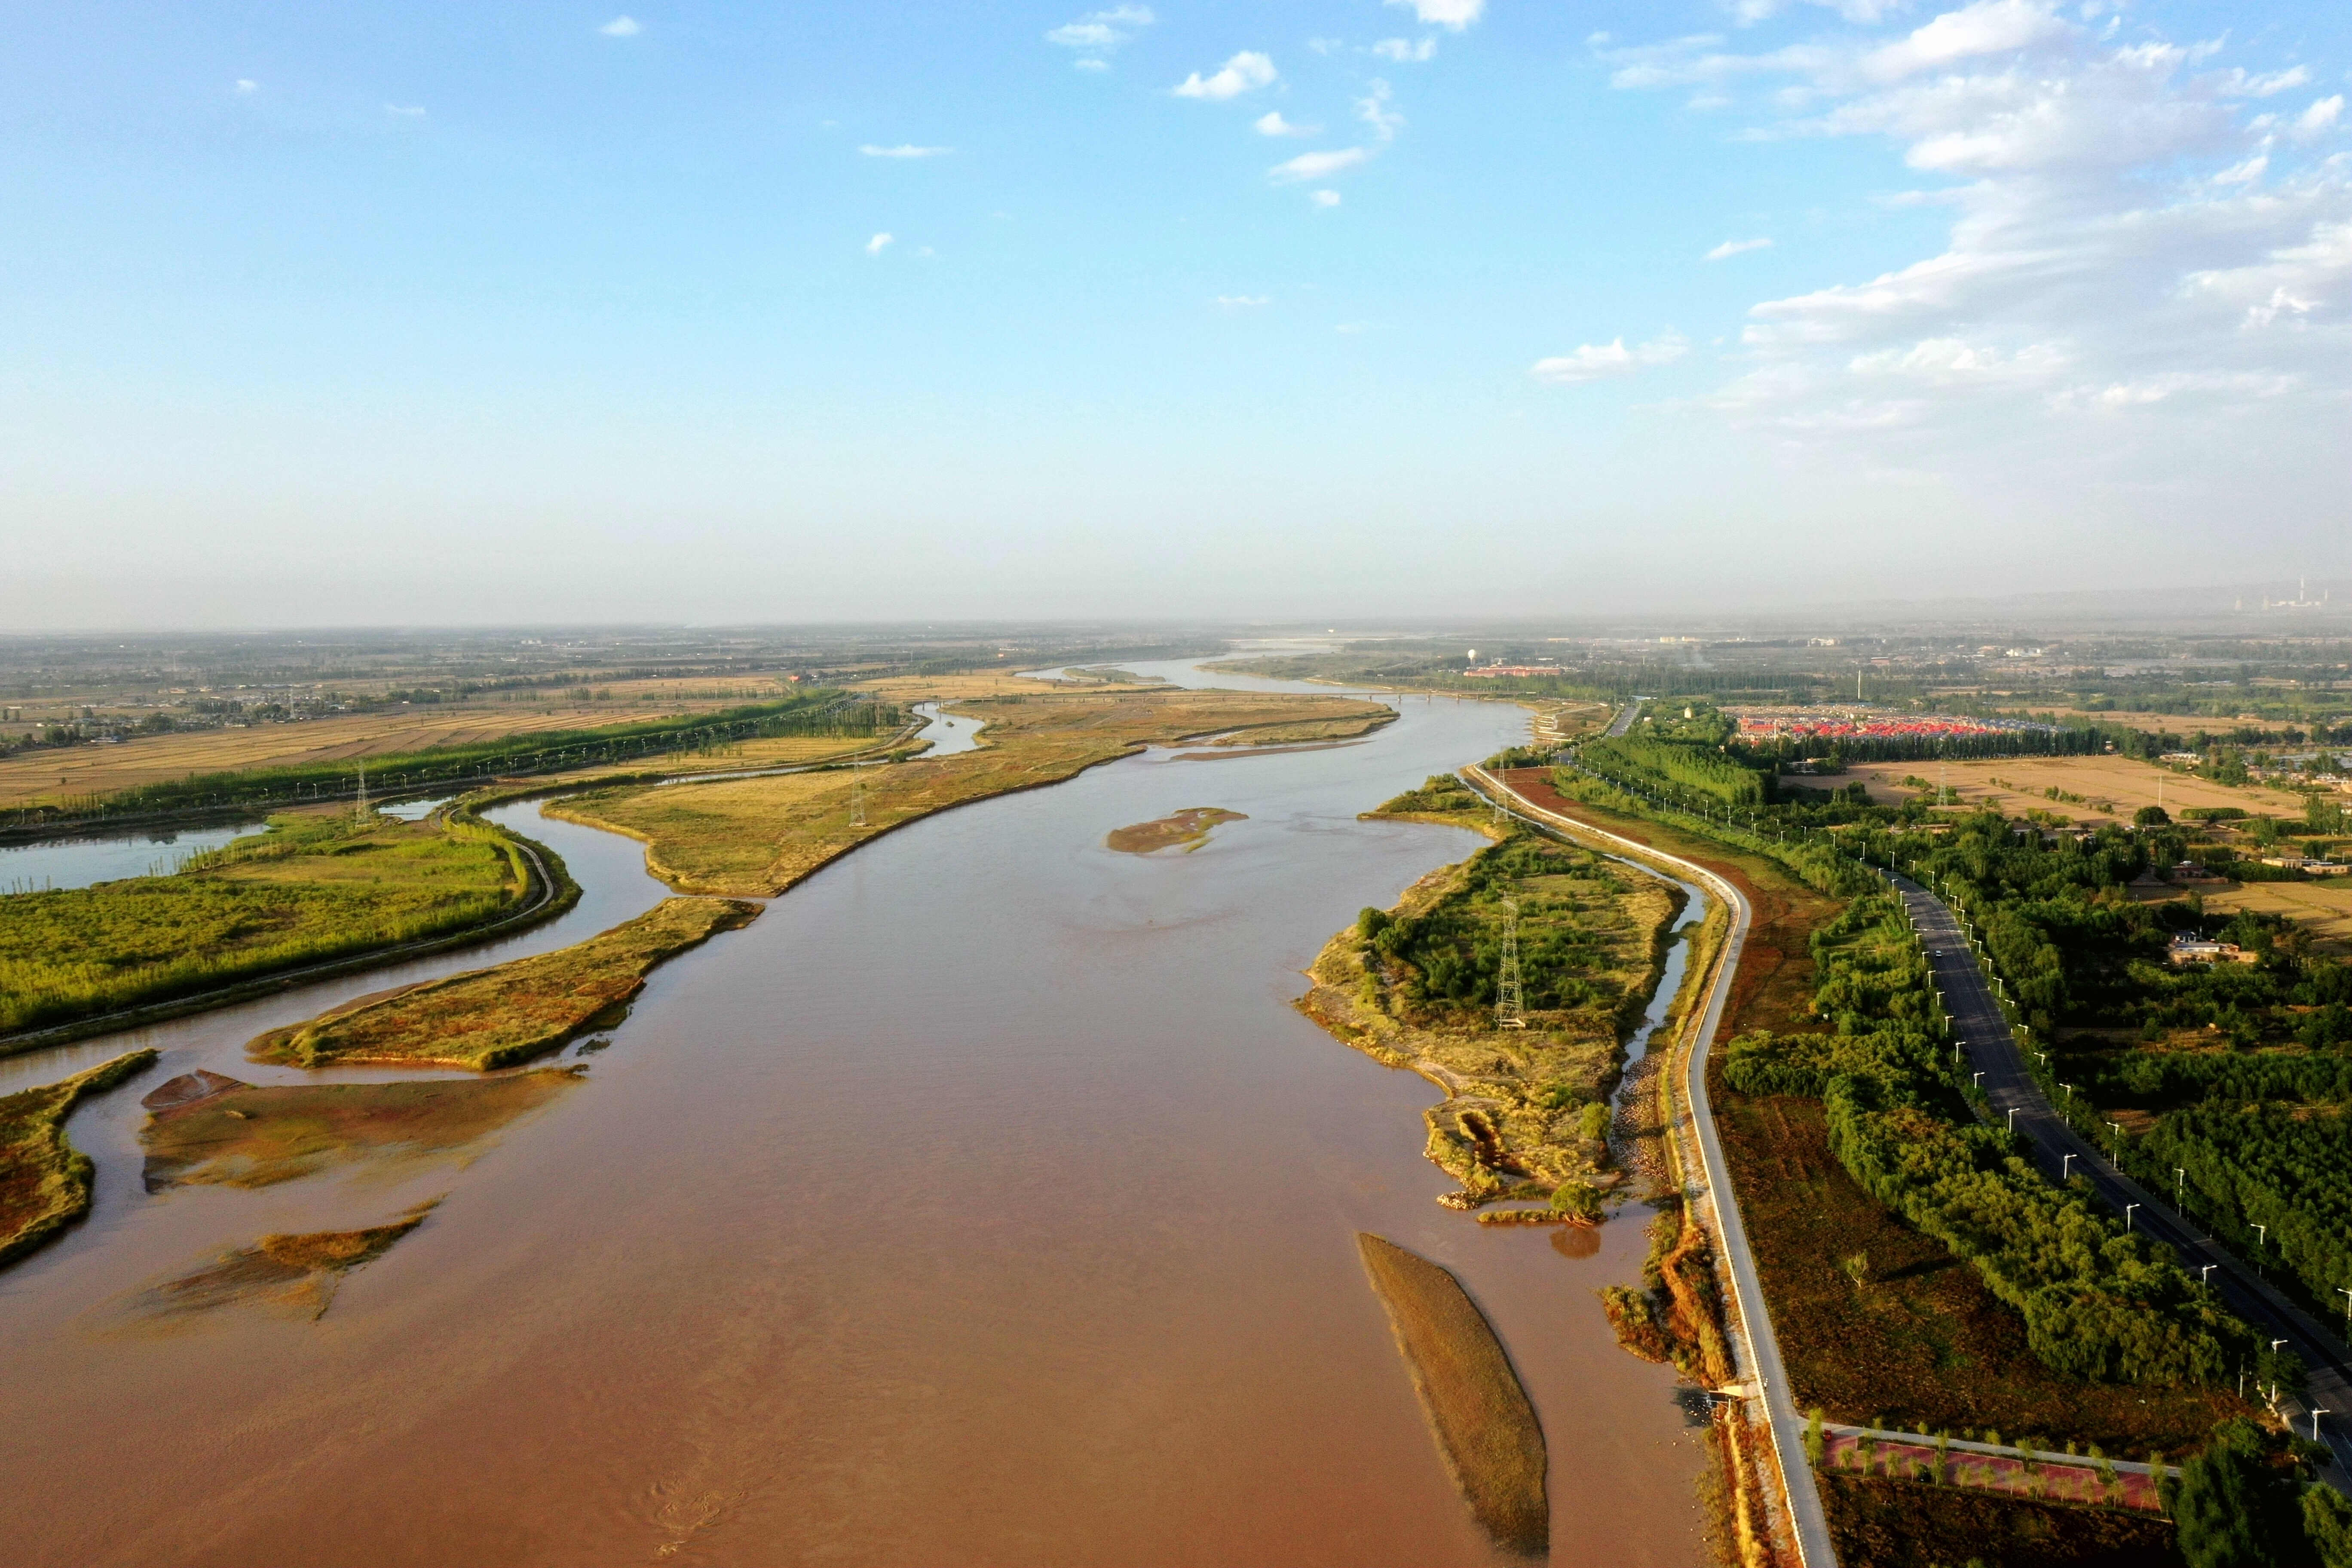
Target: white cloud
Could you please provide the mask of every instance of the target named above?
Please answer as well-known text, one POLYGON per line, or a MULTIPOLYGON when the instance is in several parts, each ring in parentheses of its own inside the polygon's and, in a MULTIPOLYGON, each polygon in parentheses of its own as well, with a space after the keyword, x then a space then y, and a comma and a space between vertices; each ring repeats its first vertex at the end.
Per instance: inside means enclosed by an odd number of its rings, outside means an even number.
POLYGON ((1241 51, 1231 57, 1220 68, 1204 79, 1197 70, 1171 90, 1177 96, 1211 100, 1224 100, 1269 85, 1277 79, 1278 73, 1267 55, 1253 51, 1241 51))
MULTIPOLYGON (((1727 373, 1695 406, 1778 438, 1786 461, 1817 458, 1830 474, 1903 472, 1919 482, 1969 488, 2027 510, 2055 496, 2084 516, 2102 495, 2176 498, 2171 516, 2210 514, 2256 497, 2322 497, 2340 484, 2343 411, 2352 405, 2352 158, 2336 142, 2344 111, 2333 97, 2292 110, 2273 108, 2313 79, 2309 70, 2231 68, 2220 43, 2167 41, 2143 18, 2127 43, 2108 25, 2116 13, 2011 0, 1945 5, 1929 20, 1816 36, 1800 45, 1743 54, 1707 34, 1628 47, 1597 39, 1595 58, 1626 88, 1699 88, 1746 110, 1750 144, 1862 137, 1928 177, 1874 203, 1948 212, 1944 237, 1896 266, 1752 304, 1727 373)), ((1612 342, 1545 363, 1539 379, 1587 379, 1634 368, 1638 351, 1612 342)))
POLYGON ((1388 104, 1391 95, 1390 86, 1384 79, 1373 79, 1369 85, 1367 95, 1354 101, 1358 118, 1370 128, 1376 140, 1384 143, 1393 140, 1405 122, 1402 115, 1389 109, 1388 104))
POLYGON ((1485 7, 1485 0, 1386 0, 1391 5, 1409 6, 1423 24, 1443 26, 1454 31, 1463 30, 1480 18, 1485 7))
POLYGON ((2345 102, 2343 95, 2338 94, 2313 102, 2294 123, 2291 132, 2299 142, 2314 140, 2335 126, 2340 121, 2345 102))
POLYGON ((1080 70, 1097 72, 1107 71, 1110 68, 1108 61, 1098 57, 1091 56, 1083 56, 1073 61, 1074 68, 1080 70))
POLYGON ((1870 52, 1862 58, 1863 72, 1874 80, 1889 81, 1987 55, 2011 53, 2067 35, 2072 29, 2053 15, 2054 7, 2043 0, 1977 0, 1972 4, 1938 16, 1899 42, 1870 52))
POLYGON ((1622 336, 1606 344, 1583 344, 1569 354, 1540 359, 1530 367, 1529 374, 1549 384, 1571 384, 1634 373, 1642 368, 1673 362, 1687 353, 1687 341, 1671 329, 1648 342, 1628 348, 1622 336))
POLYGON ((1370 155, 1367 148, 1354 148, 1305 153, 1276 165, 1268 171, 1268 178, 1277 184, 1302 183, 1323 179, 1362 164, 1370 155))
POLYGON ((1254 296, 1246 295, 1230 296, 1219 295, 1213 300, 1218 307, 1227 309, 1242 309, 1264 307, 1271 304, 1271 296, 1254 296))
POLYGON ((1342 196, 1339 191, 1328 189, 1318 189, 1309 194, 1310 204, 1319 209, 1335 208, 1342 204, 1342 196))
POLYGON ((422 106, 402 105, 386 102, 385 109, 388 113, 397 116, 410 118, 419 118, 426 116, 426 110, 422 106))
POLYGON ((1103 51, 1114 50, 1132 36, 1131 29, 1151 26, 1157 18, 1148 7, 1140 5, 1124 5, 1095 11, 1045 34, 1047 42, 1078 50, 1103 51))
POLYGON ((642 30, 641 25, 632 17, 625 14, 617 16, 596 29, 602 35, 614 37, 628 37, 637 36, 642 30))
POLYGON ((1711 262, 1723 260, 1740 254, 1770 247, 1774 242, 1769 237, 1743 240, 1727 240, 1706 252, 1702 259, 1711 262))
POLYGON ((259 91, 258 82, 249 79, 239 79, 235 82, 234 90, 240 95, 249 95, 259 91))
POLYGON ((894 243, 894 236, 887 231, 875 234, 865 246, 865 252, 870 257, 877 257, 887 247, 894 243))
POLYGON ((1370 46, 1370 52, 1384 58, 1402 63, 1423 63, 1433 58, 1436 51, 1436 39, 1433 37, 1426 37, 1415 42, 1400 37, 1382 39, 1370 46))
POLYGON ((2226 97, 2266 97, 2308 82, 2311 77, 2307 68, 2298 65, 2280 71, 2262 74, 2250 74, 2242 68, 2235 68, 2215 79, 2214 89, 2219 95, 2226 97))
POLYGON ((905 143, 895 146, 887 146, 867 143, 860 146, 858 150, 864 156, 890 159, 924 159, 950 153, 955 150, 946 146, 928 146, 905 143))
POLYGON ((1286 121, 1277 110, 1266 113, 1252 123, 1254 128, 1260 134, 1272 137, 1295 137, 1318 134, 1321 127, 1302 125, 1286 121))

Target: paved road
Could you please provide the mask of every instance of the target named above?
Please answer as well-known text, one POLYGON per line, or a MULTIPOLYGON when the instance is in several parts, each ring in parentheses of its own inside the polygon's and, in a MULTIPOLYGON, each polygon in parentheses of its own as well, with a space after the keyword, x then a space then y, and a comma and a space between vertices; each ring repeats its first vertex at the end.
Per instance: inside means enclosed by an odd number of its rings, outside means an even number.
POLYGON ((2311 1405, 2335 1414, 2320 1429, 2339 1461, 2326 1479, 2341 1490, 2352 1486, 2352 1445, 2346 1427, 2352 1423, 2352 1364, 2343 1343, 2258 1277, 2254 1270, 2124 1173, 2059 1116, 2033 1078, 1957 918, 1937 897, 1906 876, 1890 876, 1929 952, 1936 984, 1972 1071, 1979 1071, 1997 1121, 2008 1121, 2028 1143, 2036 1164, 2054 1181, 2066 1173, 2086 1176, 2098 1194, 2120 1214, 2132 1205, 2131 1227, 2171 1245, 2193 1276, 2210 1267, 2210 1282, 2231 1309, 2270 1338, 2284 1339, 2309 1369, 2310 1405, 2283 1398, 2280 1407, 2307 1436, 2311 1405))
POLYGON ((1746 1370, 1763 1403, 1803 1568, 1833 1568, 1836 1562, 1814 1473, 1802 1454, 1803 1418, 1796 1409, 1777 1343, 1708 1103, 1706 1077, 1709 1049, 1720 1026, 1751 918, 1750 907, 1736 886, 1704 867, 1537 806, 1481 767, 1463 770, 1472 784, 1522 819, 1588 840, 1600 839, 1640 859, 1668 865, 1723 901, 1733 918, 1686 1065, 1685 1138, 1700 1151, 1703 1190, 1699 1195, 1716 1215, 1715 1233, 1732 1281, 1746 1370))
POLYGON ((1640 714, 1643 704, 1649 699, 1636 697, 1620 712, 1604 732, 1605 737, 1617 737, 1626 734, 1640 714))

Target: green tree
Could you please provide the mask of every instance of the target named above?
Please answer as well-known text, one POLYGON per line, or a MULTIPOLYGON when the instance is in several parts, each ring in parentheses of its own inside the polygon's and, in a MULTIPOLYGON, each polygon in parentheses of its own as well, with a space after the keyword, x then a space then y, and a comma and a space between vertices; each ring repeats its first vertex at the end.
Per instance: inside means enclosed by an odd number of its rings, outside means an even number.
POLYGON ((2172 820, 2163 806, 2151 805, 2137 809, 2133 820, 2135 825, 2145 827, 2168 826, 2172 820))
POLYGON ((2167 1500, 2177 1527, 2179 1550, 2190 1568, 2284 1568, 2302 1560, 2304 1529, 2296 1484, 2291 1473, 2269 1464, 2260 1431, 2250 1422, 2240 1418, 2221 1425, 2203 1450, 2184 1461, 2177 1479, 2167 1488, 2167 1500))
POLYGON ((1823 1409, 1815 1406, 1810 1413, 1803 1435, 1804 1449, 1810 1463, 1815 1468, 1820 1468, 1823 1461, 1825 1444, 1825 1421, 1823 1409))
POLYGON ((2316 1485, 2306 1488, 2300 1501, 2305 1534, 2321 1568, 2352 1568, 2352 1501, 2330 1488, 2316 1485))

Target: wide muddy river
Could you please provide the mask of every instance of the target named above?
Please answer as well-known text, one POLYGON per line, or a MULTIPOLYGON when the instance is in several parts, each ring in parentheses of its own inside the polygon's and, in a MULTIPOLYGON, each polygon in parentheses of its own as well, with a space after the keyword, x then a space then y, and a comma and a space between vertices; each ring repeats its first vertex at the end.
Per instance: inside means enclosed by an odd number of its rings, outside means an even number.
MULTIPOLYGON (((70 1132, 99 1166, 95 1213, 62 1240, 0 1275, 0 1537, 11 1565, 686 1564, 1438 1564, 1496 1563, 1444 1470, 1354 1242, 1368 1229, 1451 1267, 1486 1310, 1528 1384, 1549 1443, 1555 1563, 1691 1565, 1706 1559, 1695 1487, 1706 1456, 1670 1373, 1616 1348, 1594 1289, 1639 1277, 1643 1207, 1575 1238, 1548 1227, 1486 1229, 1433 1201, 1453 1184, 1421 1155, 1429 1085, 1345 1048, 1292 1009, 1304 967, 1335 929, 1481 842, 1460 829, 1355 820, 1386 796, 1523 736, 1521 709, 1408 698, 1399 721, 1361 745, 1198 761, 1163 751, 930 818, 873 842, 772 903, 761 920, 664 967, 570 1092, 457 1159, 378 1164, 267 1187, 142 1189, 138 1096, 199 1066, 266 1085, 331 1077, 245 1063, 245 1040, 365 990, 581 940, 660 899, 635 843, 508 807, 504 818, 562 853, 588 893, 562 921, 501 945, 320 985, 131 1035, 0 1061, 0 1089, 46 1081, 138 1043, 160 1047, 162 1065, 77 1113, 70 1132), (426 1224, 346 1280, 321 1318, 238 1305, 160 1325, 127 1308, 137 1292, 263 1235, 371 1225, 439 1195, 426 1224), (1192 805, 1244 812, 1196 851, 1136 858, 1104 848, 1105 832, 1192 805)), ((1141 664, 1184 684, 1266 685, 1141 664)))

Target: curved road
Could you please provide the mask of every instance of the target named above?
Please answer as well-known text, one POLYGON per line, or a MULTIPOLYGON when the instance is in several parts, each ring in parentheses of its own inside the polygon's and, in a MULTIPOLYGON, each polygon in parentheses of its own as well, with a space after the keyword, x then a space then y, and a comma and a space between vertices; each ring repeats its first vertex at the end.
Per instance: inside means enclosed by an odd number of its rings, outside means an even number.
POLYGON ((2343 1491, 2352 1480, 2352 1448, 2343 1424, 2352 1421, 2352 1371, 2344 1344, 2262 1279, 2255 1270, 2124 1173, 2057 1113, 2031 1072, 1958 918, 1937 897, 1907 877, 1882 872, 1897 890, 1930 956, 1932 973, 1947 1013, 1993 1109, 2028 1143, 2037 1166, 2054 1182, 2070 1173, 2086 1175, 2095 1192, 2120 1215, 2129 1210, 2127 1225, 2173 1247, 2189 1273, 2205 1277, 2228 1305, 2268 1338, 2286 1341, 2308 1369, 2308 1402, 2283 1398, 2278 1408, 2307 1436, 2313 1407, 2336 1415, 2335 1424, 2323 1419, 2319 1433, 2336 1456, 2336 1466, 2325 1479, 2343 1491))
MULTIPOLYGON (((1791 1519, 1801 1563, 1806 1568, 1832 1568, 1836 1562, 1814 1473, 1801 1453, 1804 1420, 1795 1406, 1711 1113, 1706 1082, 1709 1048, 1718 1030, 1753 912, 1735 885, 1706 868, 1535 805, 1482 767, 1464 768, 1464 775, 1508 812, 1531 824, 1586 839, 1601 839, 1635 858, 1672 866, 1722 900, 1733 917, 1686 1064, 1685 1135, 1701 1153, 1702 1199, 1716 1215, 1715 1232, 1733 1286, 1740 1343, 1746 1348, 1746 1369, 1763 1405, 1791 1519)), ((1618 734, 1631 720, 1622 715, 1610 731, 1618 734)))

